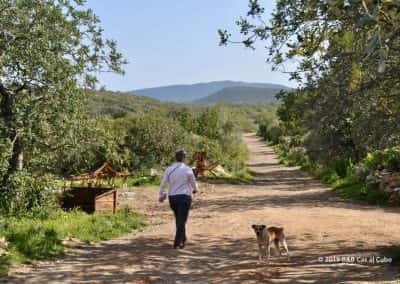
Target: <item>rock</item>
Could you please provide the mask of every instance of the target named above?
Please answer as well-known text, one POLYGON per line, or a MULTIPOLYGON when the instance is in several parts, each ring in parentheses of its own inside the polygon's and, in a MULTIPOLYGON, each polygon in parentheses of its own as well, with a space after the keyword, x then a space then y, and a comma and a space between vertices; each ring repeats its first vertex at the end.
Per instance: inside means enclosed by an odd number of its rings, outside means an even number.
POLYGON ((72 237, 66 237, 62 240, 62 244, 69 247, 78 247, 84 245, 85 243, 78 238, 72 237))
POLYGON ((394 191, 394 189, 400 187, 400 174, 389 174, 384 176, 383 176, 380 183, 380 188, 386 191, 394 191))
POLYGON ((218 165, 212 169, 213 172, 219 174, 226 176, 230 176, 231 175, 227 173, 221 165, 218 165))
POLYGON ((134 194, 135 196, 134 192, 132 192, 126 191, 128 192, 123 192, 119 193, 118 198, 118 199, 122 198, 123 199, 134 199, 134 194))
POLYGON ((366 177, 366 183, 371 186, 379 186, 381 182, 381 179, 378 177, 372 174, 371 174, 366 177))
POLYGON ((392 202, 396 202, 400 201, 400 173, 397 173, 393 174, 388 174, 383 176, 379 185, 380 189, 387 193, 389 196, 389 200, 392 202))
POLYGON ((0 248, 4 249, 8 249, 9 244, 5 237, 1 237, 3 238, 0 238, 0 248))
POLYGON ((150 170, 150 176, 154 178, 155 177, 159 176, 159 174, 157 170, 152 168, 150 170))
POLYGON ((10 253, 8 251, 2 248, 0 248, 0 256, 8 255, 10 253))
POLYGON ((366 179, 369 174, 369 170, 364 167, 360 166, 356 166, 354 170, 355 174, 358 179, 363 181, 366 180, 366 179))
POLYGON ((0 238, 0 256, 4 255, 8 255, 9 254, 8 249, 9 244, 5 237, 1 237, 3 238, 0 238))

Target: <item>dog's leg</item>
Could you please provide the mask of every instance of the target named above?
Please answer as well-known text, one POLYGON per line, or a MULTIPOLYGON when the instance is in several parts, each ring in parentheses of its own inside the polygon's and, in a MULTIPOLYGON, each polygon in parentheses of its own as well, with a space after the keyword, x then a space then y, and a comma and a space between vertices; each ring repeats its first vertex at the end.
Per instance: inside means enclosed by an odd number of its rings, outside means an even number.
POLYGON ((258 246, 259 250, 258 248, 259 261, 261 262, 263 257, 263 252, 264 254, 263 249, 263 248, 262 244, 258 244, 258 246))
POLYGON ((262 247, 262 255, 264 259, 267 255, 266 249, 267 249, 266 245, 263 244, 262 247))
POLYGON ((280 249, 279 245, 279 241, 278 239, 274 239, 274 245, 277 255, 281 256, 282 255, 280 249))
POLYGON ((283 238, 281 241, 281 243, 283 246, 286 252, 288 260, 290 260, 290 257, 288 247, 285 239, 283 238))
POLYGON ((266 245, 267 259, 266 260, 268 264, 270 256, 271 246, 269 242, 268 241, 266 245))

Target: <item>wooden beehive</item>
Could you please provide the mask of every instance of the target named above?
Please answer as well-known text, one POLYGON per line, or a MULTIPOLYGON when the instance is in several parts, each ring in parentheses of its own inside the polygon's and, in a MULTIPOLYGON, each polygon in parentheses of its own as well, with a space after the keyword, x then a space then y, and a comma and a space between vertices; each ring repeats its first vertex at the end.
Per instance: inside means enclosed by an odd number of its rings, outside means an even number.
POLYGON ((115 188, 83 187, 74 187, 66 191, 65 191, 61 199, 61 204, 64 209, 70 209, 77 208, 88 213, 99 212, 110 212, 115 213, 117 205, 117 193, 115 188))
POLYGON ((117 202, 117 192, 114 188, 114 190, 110 190, 100 195, 95 197, 95 211, 98 212, 111 212, 115 213, 116 212, 117 202))

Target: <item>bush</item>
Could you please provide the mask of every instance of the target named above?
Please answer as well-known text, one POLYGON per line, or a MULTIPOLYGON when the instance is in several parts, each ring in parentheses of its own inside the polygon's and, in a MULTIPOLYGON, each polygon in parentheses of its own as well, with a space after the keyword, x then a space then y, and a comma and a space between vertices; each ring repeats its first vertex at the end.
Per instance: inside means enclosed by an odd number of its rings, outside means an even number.
POLYGON ((274 149, 276 149, 280 158, 283 163, 289 166, 297 166, 306 167, 310 166, 310 162, 306 153, 306 152, 305 148, 301 147, 295 147, 291 148, 286 144, 280 144, 274 149))
POLYGON ((11 176, 8 182, 8 186, 7 191, 3 192, 0 201, 2 214, 17 216, 32 216, 43 218, 47 217, 49 213, 57 207, 57 204, 55 198, 55 194, 56 184, 52 176, 48 175, 37 177, 31 175, 26 170, 22 170, 11 176))
POLYGON ((383 150, 379 150, 371 153, 368 153, 366 158, 361 163, 368 169, 372 171, 381 170, 385 170, 389 172, 400 172, 400 146, 389 148, 383 150))
POLYGON ((351 158, 341 157, 340 158, 336 158, 334 162, 334 169, 337 175, 341 178, 352 175, 354 170, 352 160, 351 158))
POLYGON ((207 108, 197 117, 197 123, 198 127, 195 132, 197 134, 193 139, 197 142, 192 143, 194 150, 207 152, 208 159, 211 164, 220 164, 230 171, 241 171, 245 166, 245 162, 247 158, 247 149, 242 140, 242 134, 238 120, 235 110, 225 106, 217 105, 218 106, 207 108))
POLYGON ((273 143, 274 144, 278 144, 279 142, 279 138, 281 137, 282 133, 282 132, 279 126, 275 125, 272 125, 268 130, 267 135, 267 139, 273 143))
POLYGON ((131 152, 130 160, 133 162, 132 167, 137 169, 142 168, 148 168, 156 166, 166 166, 173 160, 175 151, 189 145, 188 140, 189 134, 179 123, 171 119, 152 114, 138 117, 133 117, 123 121, 127 128, 125 140, 125 145, 131 152))
POLYGON ((271 112, 264 112, 257 117, 257 122, 259 126, 258 130, 257 135, 263 138, 264 140, 272 142, 274 145, 279 143, 280 138, 282 134, 282 131, 278 123, 275 113, 271 112))

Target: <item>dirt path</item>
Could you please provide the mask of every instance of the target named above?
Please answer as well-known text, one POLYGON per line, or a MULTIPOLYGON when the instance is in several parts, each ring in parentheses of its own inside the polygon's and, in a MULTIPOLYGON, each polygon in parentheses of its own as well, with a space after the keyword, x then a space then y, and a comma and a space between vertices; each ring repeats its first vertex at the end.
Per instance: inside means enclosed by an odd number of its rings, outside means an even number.
POLYGON ((329 256, 382 256, 382 248, 400 243, 400 210, 385 209, 364 205, 358 205, 340 200, 328 189, 297 168, 289 168, 279 164, 271 148, 265 146, 253 135, 245 135, 250 152, 249 167, 257 173, 256 181, 248 185, 202 185, 201 193, 196 198, 188 226, 189 242, 186 249, 178 251, 171 248, 174 227, 172 215, 166 204, 162 205, 156 204, 157 188, 141 189, 135 192, 137 208, 148 216, 152 224, 142 232, 114 240, 72 251, 57 262, 43 263, 20 269, 6 281, 14 283, 286 283, 359 283, 395 280, 394 268, 387 264, 371 264, 321 263, 317 258, 329 256), (290 262, 283 258, 273 257, 270 264, 258 264, 255 240, 250 226, 254 223, 284 226, 292 256, 290 262))

